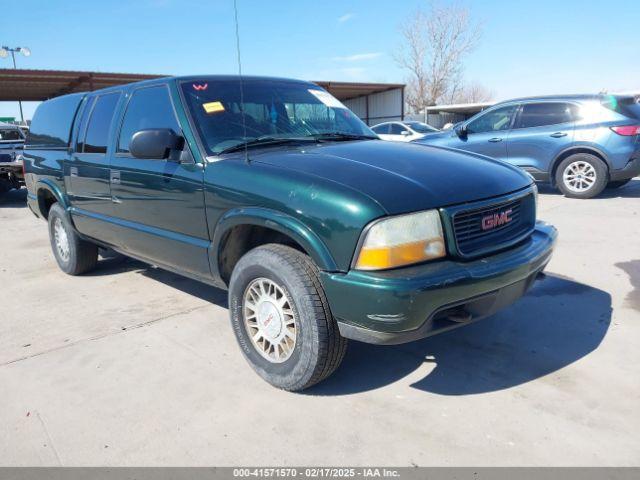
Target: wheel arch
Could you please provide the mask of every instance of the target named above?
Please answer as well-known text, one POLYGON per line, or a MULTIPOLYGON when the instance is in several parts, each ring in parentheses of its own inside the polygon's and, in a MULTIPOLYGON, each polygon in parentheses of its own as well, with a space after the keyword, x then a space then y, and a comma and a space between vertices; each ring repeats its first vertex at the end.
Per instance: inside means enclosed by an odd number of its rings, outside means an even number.
POLYGON ((324 242, 310 229, 300 221, 293 217, 274 210, 258 207, 234 209, 226 213, 217 223, 209 253, 209 260, 214 278, 220 278, 227 285, 234 266, 244 253, 260 245, 268 243, 282 243, 298 249, 309 256, 321 270, 334 271, 339 270, 334 259, 324 242))
POLYGON ((590 146, 576 145, 567 148, 559 153, 553 161, 549 174, 550 181, 553 186, 556 186, 556 182, 555 178, 558 167, 562 161, 571 155, 581 153, 592 154, 602 160, 608 172, 610 171, 610 166, 606 156, 600 149, 590 146))
POLYGON ((47 179, 41 179, 36 184, 35 188, 37 200, 38 208, 42 217, 47 220, 49 211, 53 203, 58 203, 67 211, 68 205, 65 196, 58 186, 54 183, 47 179))

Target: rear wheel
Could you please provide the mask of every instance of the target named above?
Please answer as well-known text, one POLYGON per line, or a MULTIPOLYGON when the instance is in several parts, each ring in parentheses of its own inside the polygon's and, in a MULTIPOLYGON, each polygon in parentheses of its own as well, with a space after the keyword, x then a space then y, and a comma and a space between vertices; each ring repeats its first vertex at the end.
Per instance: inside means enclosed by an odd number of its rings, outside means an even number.
POLYGON ((599 158, 591 154, 578 153, 570 156, 563 160, 557 168, 555 177, 557 186, 565 196, 572 198, 586 199, 595 197, 603 191, 607 184, 608 178, 608 174, 606 166, 599 158))
POLYGON ((616 189, 621 187, 627 184, 632 180, 630 179, 624 179, 626 180, 615 181, 611 181, 607 184, 606 188, 609 189, 616 189))
POLYGON ((229 288, 229 306, 232 325, 243 354, 254 370, 266 381, 276 387, 292 391, 303 390, 327 378, 338 368, 345 354, 347 341, 340 335, 337 324, 332 316, 318 276, 318 269, 308 256, 290 247, 277 244, 269 244, 251 250, 239 260, 232 273, 229 288))
POLYGON ((98 246, 80 238, 71 224, 63 208, 58 203, 54 203, 51 207, 48 216, 49 231, 50 241, 54 256, 61 270, 70 275, 79 275, 87 272, 91 270, 96 266, 98 258, 98 246))

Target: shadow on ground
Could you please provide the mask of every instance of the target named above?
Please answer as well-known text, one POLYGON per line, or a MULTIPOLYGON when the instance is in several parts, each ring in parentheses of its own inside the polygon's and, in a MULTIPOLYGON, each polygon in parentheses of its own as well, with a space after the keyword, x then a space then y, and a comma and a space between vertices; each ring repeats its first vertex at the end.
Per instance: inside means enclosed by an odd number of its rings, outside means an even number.
POLYGON ((109 276, 121 273, 133 271, 153 280, 160 282, 177 289, 183 292, 227 309, 227 292, 223 290, 211 286, 165 270, 150 265, 136 260, 108 252, 101 251, 101 257, 96 269, 84 275, 87 276, 109 276))
MULTIPOLYGON (((640 177, 619 188, 613 189, 606 189, 599 195, 592 200, 616 198, 640 198, 640 177)), ((558 196, 562 195, 560 191, 552 186, 548 183, 540 183, 538 186, 539 192, 542 194, 558 195, 558 196)))
POLYGON ((26 208, 27 192, 26 188, 22 188, 18 190, 12 190, 3 194, 0 194, 0 208, 26 208))
MULTIPOLYGON (((594 351, 606 335, 611 319, 612 312, 610 295, 606 292, 557 275, 548 275, 537 281, 526 296, 499 314, 464 327, 415 342, 396 346, 377 346, 351 341, 344 362, 335 374, 320 384, 304 392, 313 395, 344 395, 374 390, 404 379, 427 363, 430 371, 422 378, 411 378, 413 388, 441 395, 465 395, 485 393, 510 388, 536 379, 561 369, 594 351)), ((113 275, 119 272, 132 271, 227 309, 227 292, 134 260, 113 258, 100 261, 97 269, 89 275, 113 275)))
POLYGON ((603 339, 609 327, 612 312, 610 295, 604 291, 558 276, 549 275, 536 283, 528 295, 509 308, 494 316, 465 327, 409 344, 394 346, 375 346, 351 341, 344 363, 333 376, 307 392, 314 395, 343 395, 372 390, 399 381, 426 363, 434 364, 429 373, 411 384, 412 388, 442 395, 470 395, 507 389, 536 379, 558 370, 580 359, 596 349, 603 339))

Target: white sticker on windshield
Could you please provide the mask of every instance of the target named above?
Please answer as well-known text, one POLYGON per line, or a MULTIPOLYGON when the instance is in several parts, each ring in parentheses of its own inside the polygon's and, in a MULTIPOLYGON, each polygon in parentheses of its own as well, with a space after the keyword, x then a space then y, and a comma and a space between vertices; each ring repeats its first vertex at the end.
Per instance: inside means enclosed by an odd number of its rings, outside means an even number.
POLYGON ((347 108, 341 102, 326 91, 313 89, 307 90, 312 94, 328 107, 333 108, 340 108, 345 109, 347 108))

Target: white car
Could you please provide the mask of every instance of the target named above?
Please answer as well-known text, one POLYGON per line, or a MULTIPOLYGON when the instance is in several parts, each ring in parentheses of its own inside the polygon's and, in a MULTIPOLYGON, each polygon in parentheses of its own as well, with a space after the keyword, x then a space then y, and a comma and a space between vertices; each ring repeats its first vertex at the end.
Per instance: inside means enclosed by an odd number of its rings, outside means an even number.
POLYGON ((428 134, 438 132, 438 129, 422 122, 414 121, 409 121, 401 122, 398 121, 394 122, 389 122, 381 123, 372 127, 372 129, 380 138, 384 140, 408 142, 421 138, 428 134))

